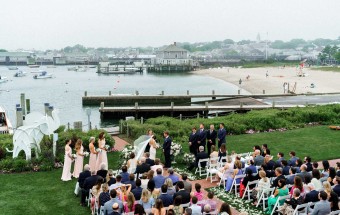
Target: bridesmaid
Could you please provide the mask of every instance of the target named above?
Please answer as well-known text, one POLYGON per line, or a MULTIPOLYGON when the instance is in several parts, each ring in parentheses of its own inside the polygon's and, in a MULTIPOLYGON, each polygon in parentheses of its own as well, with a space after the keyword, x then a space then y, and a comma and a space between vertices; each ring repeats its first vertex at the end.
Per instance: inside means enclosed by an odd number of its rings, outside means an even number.
POLYGON ((78 139, 75 145, 75 148, 77 157, 75 161, 73 175, 72 173, 73 177, 78 178, 80 173, 83 171, 83 165, 84 155, 83 151, 84 149, 82 145, 82 140, 80 139, 78 139))
POLYGON ((96 171, 96 161, 98 152, 96 150, 94 145, 95 139, 95 137, 91 137, 89 141, 90 142, 89 144, 90 156, 89 161, 90 171, 96 171))
POLYGON ((67 181, 71 180, 71 164, 73 160, 72 155, 72 150, 70 146, 71 142, 71 140, 70 139, 66 140, 65 150, 65 153, 63 169, 61 180, 63 181, 67 181))
POLYGON ((108 168, 107 154, 105 146, 106 143, 105 140, 105 133, 103 132, 102 131, 99 135, 98 146, 101 150, 102 151, 98 154, 96 164, 96 170, 100 170, 101 164, 101 163, 105 163, 106 167, 106 171, 108 168))

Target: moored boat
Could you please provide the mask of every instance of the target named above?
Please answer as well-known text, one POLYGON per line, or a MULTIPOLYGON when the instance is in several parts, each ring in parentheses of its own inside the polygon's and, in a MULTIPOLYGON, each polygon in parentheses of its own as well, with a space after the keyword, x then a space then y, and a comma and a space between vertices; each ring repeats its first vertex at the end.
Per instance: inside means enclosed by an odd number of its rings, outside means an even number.
POLYGON ((41 66, 39 65, 33 64, 35 65, 28 65, 29 68, 39 68, 41 66))
POLYGON ((14 74, 14 77, 22 77, 26 76, 27 72, 24 72, 20 70, 14 74))
POLYGON ((16 66, 11 66, 7 67, 9 70, 18 70, 18 67, 16 66))
POLYGON ((53 78, 53 75, 51 74, 49 74, 45 71, 40 71, 39 74, 34 75, 33 78, 36 79, 44 79, 53 78))
POLYGON ((0 74, 0 83, 3 83, 8 81, 7 77, 1 76, 0 74))
POLYGON ((13 134, 13 130, 12 125, 6 113, 5 109, 1 106, 0 107, 0 134, 13 134))

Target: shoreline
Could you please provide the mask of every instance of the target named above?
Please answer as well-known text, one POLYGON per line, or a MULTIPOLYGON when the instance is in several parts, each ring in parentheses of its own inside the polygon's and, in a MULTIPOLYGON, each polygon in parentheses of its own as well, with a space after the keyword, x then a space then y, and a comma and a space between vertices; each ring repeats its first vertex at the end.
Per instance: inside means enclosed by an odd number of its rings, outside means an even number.
POLYGON ((308 68, 304 68, 302 71, 307 76, 303 77, 297 76, 299 70, 295 67, 287 67, 283 68, 273 67, 251 68, 238 68, 226 67, 222 68, 216 68, 199 70, 190 72, 193 74, 212 77, 219 79, 232 84, 246 91, 251 94, 263 94, 263 90, 267 94, 284 94, 284 83, 289 83, 289 90, 297 94, 304 93, 306 94, 311 93, 327 93, 340 92, 340 72, 336 72, 316 70, 312 70, 308 68), (240 78, 243 82, 239 85, 240 78), (314 88, 310 86, 314 83, 314 88), (268 77, 266 77, 266 73, 268 73, 268 77))

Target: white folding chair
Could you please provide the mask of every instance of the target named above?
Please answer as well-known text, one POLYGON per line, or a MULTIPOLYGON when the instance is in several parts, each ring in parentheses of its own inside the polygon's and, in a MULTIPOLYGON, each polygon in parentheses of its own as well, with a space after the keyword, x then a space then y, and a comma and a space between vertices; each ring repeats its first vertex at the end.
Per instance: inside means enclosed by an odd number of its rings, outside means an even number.
POLYGON ((308 205, 307 209, 307 213, 312 213, 312 212, 314 209, 314 207, 317 202, 309 202, 308 205))
POLYGON ((87 198, 88 207, 90 207, 91 200, 92 196, 92 189, 89 190, 88 200, 87 198))
POLYGON ((216 175, 218 171, 218 158, 210 158, 208 167, 206 171, 207 171, 207 175, 206 180, 208 180, 209 175, 210 177, 211 184, 213 181, 217 181, 212 179, 214 174, 215 175, 216 175))
POLYGON ((198 166, 195 171, 195 175, 198 171, 200 176, 207 175, 207 170, 208 166, 209 158, 205 158, 207 159, 200 159, 198 162, 198 166), (202 163, 206 163, 205 167, 203 167, 202 163))
POLYGON ((290 198, 290 195, 286 195, 284 196, 280 196, 278 197, 276 202, 271 213, 271 215, 273 215, 276 210, 276 207, 277 209, 280 205, 280 200, 284 200, 290 198))
POLYGON ((222 156, 222 158, 221 156, 218 162, 219 164, 219 167, 224 167, 227 162, 227 157, 226 156, 222 156))
POLYGON ((268 201, 269 195, 270 197, 273 193, 275 189, 274 187, 272 188, 263 189, 257 203, 256 207, 258 207, 261 201, 262 201, 263 206, 263 210, 264 212, 266 208, 265 206, 267 199, 268 201))
POLYGON ((236 175, 233 180, 232 185, 229 191, 229 193, 231 193, 234 186, 235 190, 235 195, 237 195, 237 188, 240 184, 241 183, 241 179, 245 177, 245 175, 243 174, 239 175, 236 175), (237 180, 237 179, 240 179, 238 183, 237 180))
POLYGON ((340 214, 340 210, 336 210, 338 211, 333 211, 329 214, 332 215, 339 215, 340 214))
POLYGON ((98 215, 99 213, 99 208, 97 198, 95 198, 94 207, 92 209, 92 215, 98 215))
POLYGON ((294 215, 299 215, 299 214, 303 215, 307 215, 307 211, 309 203, 307 203, 298 205, 297 206, 294 211, 293 214, 294 215))
POLYGON ((225 190, 226 184, 226 182, 227 178, 225 178, 225 174, 224 174, 226 170, 223 170, 222 173, 222 177, 220 177, 220 181, 218 185, 220 186, 222 183, 225 190))
POLYGON ((253 180, 255 181, 248 182, 242 197, 243 200, 247 192, 248 198, 248 202, 250 199, 250 193, 252 193, 252 188, 250 188, 252 184, 253 186, 255 183, 255 187, 257 187, 259 180, 253 180))

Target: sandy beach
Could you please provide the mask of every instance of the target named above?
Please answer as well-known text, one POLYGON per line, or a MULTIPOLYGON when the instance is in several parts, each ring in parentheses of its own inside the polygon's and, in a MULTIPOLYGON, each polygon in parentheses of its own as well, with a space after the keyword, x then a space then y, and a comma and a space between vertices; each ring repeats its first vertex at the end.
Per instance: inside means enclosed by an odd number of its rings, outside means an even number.
POLYGON ((305 68, 302 70, 306 77, 298 77, 299 70, 294 67, 290 67, 280 68, 276 67, 254 68, 237 68, 225 67, 223 68, 216 68, 193 71, 194 74, 204 75, 214 77, 236 85, 249 92, 252 94, 263 94, 263 90, 265 90, 265 94, 280 94, 284 93, 284 83, 289 83, 289 90, 295 92, 296 94, 303 93, 325 93, 340 92, 340 72, 331 72, 312 70, 305 68), (240 78, 242 82, 240 86, 239 82, 240 78), (314 84, 314 89, 310 86, 314 84), (265 76, 268 72, 268 77, 265 76))

